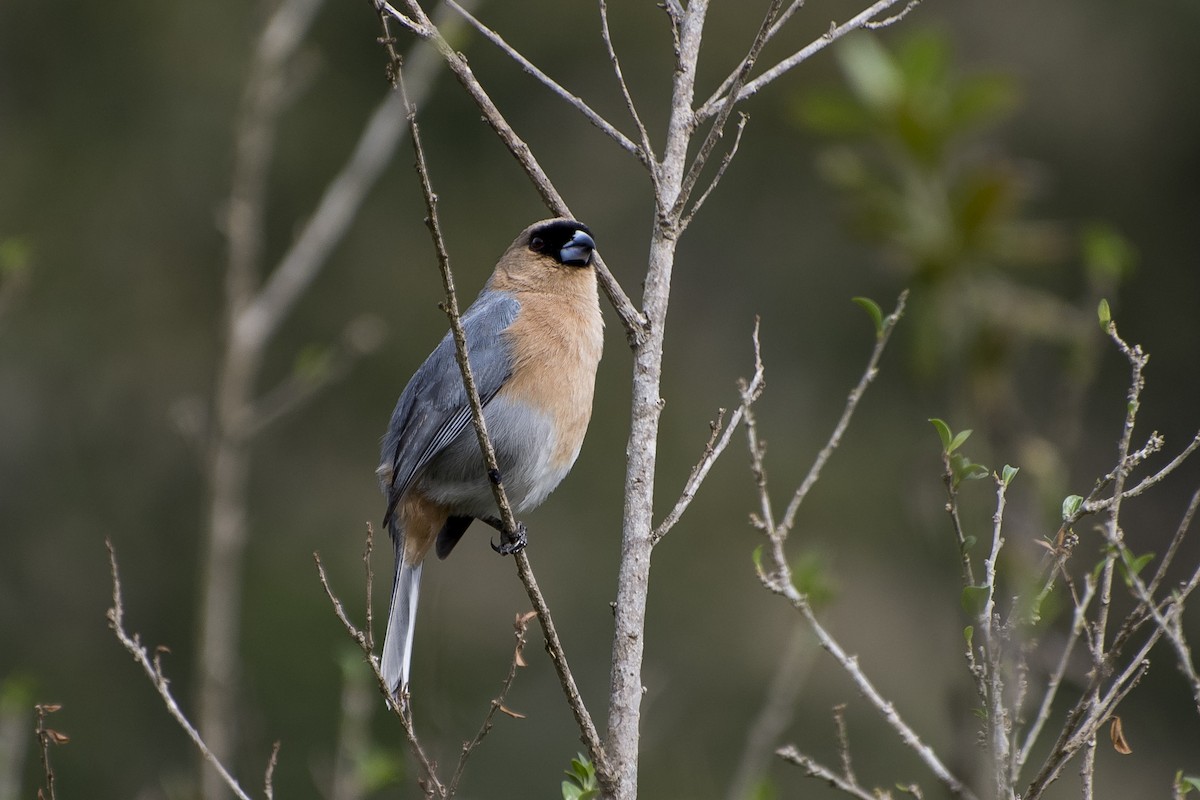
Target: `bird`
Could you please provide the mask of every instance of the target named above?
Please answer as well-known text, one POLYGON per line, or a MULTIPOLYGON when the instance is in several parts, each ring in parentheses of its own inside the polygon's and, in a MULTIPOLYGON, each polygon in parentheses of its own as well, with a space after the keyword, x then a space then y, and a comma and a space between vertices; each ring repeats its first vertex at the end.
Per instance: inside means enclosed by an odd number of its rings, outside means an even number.
MULTIPOLYGON (((603 329, 593 257, 595 242, 587 225, 561 216, 537 222, 524 229, 501 256, 480 294, 461 316, 470 363, 500 474, 513 511, 519 514, 538 506, 569 472, 578 457, 591 416, 596 373, 602 353, 603 329)), ((377 474, 387 501, 384 523, 394 546, 395 570, 380 669, 392 698, 400 698, 409 683, 422 563, 432 547, 440 560, 446 558, 476 518, 501 531, 501 545, 492 547, 502 554, 514 553, 526 544, 523 524, 506 538, 472 421, 472 413, 457 361, 452 335, 448 332, 410 379, 397 400, 383 440, 377 474)))

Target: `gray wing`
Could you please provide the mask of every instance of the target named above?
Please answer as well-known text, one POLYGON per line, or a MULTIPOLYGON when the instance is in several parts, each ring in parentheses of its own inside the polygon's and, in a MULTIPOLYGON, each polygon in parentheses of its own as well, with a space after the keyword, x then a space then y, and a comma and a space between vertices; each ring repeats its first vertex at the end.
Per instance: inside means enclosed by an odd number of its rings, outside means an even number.
MULTIPOLYGON (((471 411, 456 358, 452 334, 448 333, 412 377, 399 398, 383 440, 379 472, 388 503, 384 524, 390 529, 396 505, 420 470, 471 423, 471 411)), ((481 402, 486 405, 510 377, 512 360, 507 341, 501 335, 515 319, 521 305, 510 294, 485 290, 461 317, 468 345, 468 356, 481 402)))

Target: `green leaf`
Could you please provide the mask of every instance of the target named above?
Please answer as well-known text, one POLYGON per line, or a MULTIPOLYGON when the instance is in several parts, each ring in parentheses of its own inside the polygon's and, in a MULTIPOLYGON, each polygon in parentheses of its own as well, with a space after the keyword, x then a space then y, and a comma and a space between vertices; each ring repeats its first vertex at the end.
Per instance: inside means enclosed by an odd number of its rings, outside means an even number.
POLYGON ((929 418, 928 421, 934 426, 938 433, 942 446, 943 452, 948 453, 952 437, 951 431, 948 425, 942 420, 938 418, 929 418))
POLYGON ((752 559, 757 573, 761 574, 764 572, 762 564, 763 545, 759 543, 752 552, 752 559))
POLYGON ((1084 499, 1081 495, 1071 495, 1064 499, 1061 510, 1062 514, 1062 519, 1065 521, 1075 516, 1079 509, 1084 499))
POLYGON ((1181 770, 1176 775, 1176 787, 1180 790, 1181 794, 1186 794, 1193 790, 1200 791, 1200 777, 1196 776, 1184 776, 1181 770))
POLYGON ((977 537, 973 535, 968 535, 963 538, 962 551, 967 552, 973 548, 977 541, 977 537))
POLYGON ((1104 287, 1110 287, 1133 271, 1138 258, 1136 248, 1116 229, 1104 223, 1097 222, 1086 226, 1082 232, 1082 247, 1084 263, 1092 280, 1104 287))
POLYGON ((1107 331, 1112 320, 1110 307, 1108 301, 1103 298, 1099 301, 1098 308, 1098 317, 1102 329, 1107 331))
POLYGON ((882 311, 879 305, 874 301, 869 298, 859 296, 852 298, 852 301, 865 309, 871 318, 874 324, 877 338, 882 336, 884 329, 884 323, 882 311))
POLYGON ((961 600, 962 606, 969 616, 976 618, 981 615, 985 607, 988 595, 988 588, 985 584, 976 586, 966 586, 962 591, 961 600))
POLYGON ((969 649, 973 647, 973 634, 974 628, 970 624, 964 628, 963 634, 968 648, 969 649))
POLYGON ((950 443, 947 452, 951 453, 959 448, 970 436, 974 431, 970 429, 966 429, 955 435, 950 443))
POLYGON ((954 486, 958 486, 963 480, 976 480, 985 478, 991 473, 986 466, 972 462, 964 455, 960 453, 954 453, 950 458, 950 467, 954 486))
POLYGON ((900 103, 904 92, 904 79, 893 59, 876 37, 865 34, 846 37, 835 50, 835 54, 853 92, 865 105, 878 114, 894 108, 900 103))
POLYGON ((1133 584, 1133 578, 1138 575, 1141 571, 1154 557, 1154 553, 1151 552, 1135 557, 1128 548, 1122 548, 1120 552, 1121 559, 1118 565, 1126 586, 1132 588, 1133 584))
POLYGON ((599 796, 599 786, 594 766, 584 755, 580 754, 571 760, 570 768, 563 773, 569 778, 561 783, 562 800, 593 800, 599 796))
POLYGON ((1005 487, 1008 487, 1013 479, 1019 471, 1019 467, 1014 467, 1010 465, 1005 465, 1002 470, 1002 476, 1001 480, 1005 487))

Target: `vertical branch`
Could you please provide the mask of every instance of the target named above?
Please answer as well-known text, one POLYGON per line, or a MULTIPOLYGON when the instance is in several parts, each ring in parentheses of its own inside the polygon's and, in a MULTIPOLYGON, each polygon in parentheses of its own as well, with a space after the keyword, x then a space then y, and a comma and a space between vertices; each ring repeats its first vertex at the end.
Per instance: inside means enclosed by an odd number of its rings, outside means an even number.
POLYGON ((630 800, 636 796, 645 626, 653 532, 652 518, 657 454, 657 438, 662 409, 661 386, 664 333, 676 244, 678 218, 671 219, 668 214, 680 196, 689 144, 694 130, 693 100, 697 65, 708 1, 694 0, 687 7, 679 27, 679 47, 669 116, 667 140, 659 173, 659 188, 643 297, 643 310, 649 323, 646 339, 635 347, 630 434, 628 439, 621 554, 616 600, 608 722, 604 748, 613 771, 608 789, 616 800, 630 800))
MULTIPOLYGON (((400 101, 390 94, 376 108, 348 160, 329 183, 311 217, 270 274, 260 281, 267 178, 279 118, 289 94, 288 68, 322 0, 283 0, 259 39, 237 126, 233 179, 226 230, 229 241, 225 307, 226 322, 225 347, 216 380, 213 433, 207 449, 208 517, 202 564, 198 657, 200 726, 214 751, 226 757, 236 750, 233 721, 238 678, 237 651, 244 551, 247 535, 247 489, 251 441, 255 434, 280 414, 262 413, 263 402, 255 397, 265 351, 277 329, 322 268, 395 151, 406 130, 400 101)), ((438 55, 426 50, 413 56, 414 94, 424 97, 437 75, 438 55)), ((219 798, 223 790, 211 771, 205 771, 202 790, 205 797, 219 798)))
MULTIPOLYGON (((237 125, 233 179, 227 224, 229 242, 226 287, 226 344, 216 383, 214 435, 208 451, 208 528, 202 556, 201 601, 197 672, 199 681, 199 730, 218 761, 227 761, 237 750, 235 719, 243 558, 247 532, 246 498, 249 458, 246 424, 266 341, 260 326, 248 324, 259 278, 265 210, 266 180, 274 145, 277 120, 285 105, 288 67, 319 5, 321 0, 285 0, 269 20, 257 45, 237 125)), ((202 762, 201 792, 204 797, 219 800, 228 794, 224 780, 202 762)))
MULTIPOLYGON (((499 464, 487 428, 482 405, 469 362, 467 342, 461 321, 452 272, 437 213, 437 197, 431 183, 416 117, 416 109, 408 102, 401 65, 397 61, 394 65, 397 84, 406 108, 418 174, 428 215, 426 220, 437 256, 446 298, 443 308, 449 318, 458 363, 472 412, 472 420, 506 536, 514 536, 517 524, 500 478, 499 464)), ((598 771, 604 774, 606 760, 596 728, 585 706, 567 662, 565 654, 547 605, 534 576, 526 553, 519 551, 514 554, 518 575, 530 598, 546 639, 546 643, 569 705, 580 729, 582 738, 598 771)), ((386 29, 386 16, 381 18, 386 29)))

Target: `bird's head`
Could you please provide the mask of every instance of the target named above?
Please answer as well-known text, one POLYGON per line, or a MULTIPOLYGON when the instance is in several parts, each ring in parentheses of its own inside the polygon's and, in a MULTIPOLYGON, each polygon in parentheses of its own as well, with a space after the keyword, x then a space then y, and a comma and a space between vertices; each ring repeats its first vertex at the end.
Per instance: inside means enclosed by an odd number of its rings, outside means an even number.
POLYGON ((590 265, 595 244, 586 225, 574 220, 562 218, 557 218, 536 223, 525 230, 514 245, 523 246, 531 253, 539 256, 551 258, 560 265, 572 267, 585 267, 590 265))
POLYGON ((591 268, 595 243, 587 226, 575 220, 563 218, 554 218, 538 222, 528 227, 515 239, 501 258, 491 284, 495 289, 515 289, 522 288, 552 291, 570 290, 565 287, 594 283, 594 272, 591 268))

